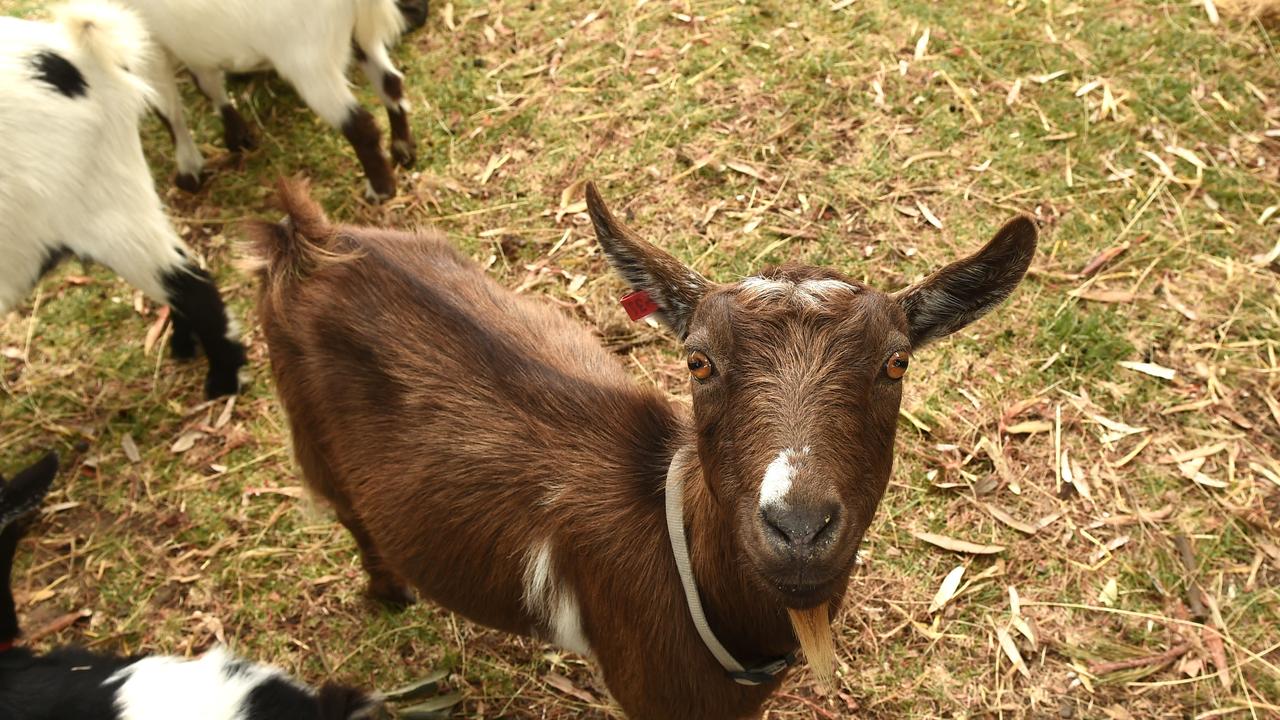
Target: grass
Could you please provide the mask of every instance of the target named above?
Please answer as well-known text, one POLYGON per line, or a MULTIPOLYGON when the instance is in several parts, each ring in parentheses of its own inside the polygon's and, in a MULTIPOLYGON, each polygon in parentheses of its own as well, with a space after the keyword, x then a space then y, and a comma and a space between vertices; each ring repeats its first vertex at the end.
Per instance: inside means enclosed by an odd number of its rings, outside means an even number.
MULTIPOLYGON (((1012 212, 1030 212, 1043 223, 1042 249, 1028 280, 999 312, 917 358, 908 387, 896 471, 838 625, 842 673, 836 694, 823 694, 801 670, 769 704, 768 718, 952 716, 1275 717, 1280 711, 1280 389, 1278 269, 1251 260, 1274 246, 1280 226, 1280 73, 1273 30, 1227 11, 1212 25, 1201 3, 931 3, 711 2, 437 3, 428 27, 400 45, 422 158, 389 204, 365 206, 355 155, 274 77, 253 77, 231 88, 263 145, 245 158, 226 157, 214 112, 187 86, 189 117, 216 171, 207 190, 192 198, 172 189, 172 149, 155 119, 144 122, 145 146, 175 224, 206 257, 247 328, 253 383, 232 404, 199 402, 201 364, 177 365, 143 345, 158 308, 107 272, 70 263, 45 279, 27 304, 0 321, 0 459, 14 469, 48 446, 60 450, 67 466, 14 578, 23 616, 32 631, 84 607, 93 617, 36 641, 40 648, 70 641, 123 651, 199 652, 217 640, 314 681, 330 678, 386 689, 443 667, 466 698, 460 717, 608 717, 607 703, 584 703, 549 684, 556 674, 602 698, 588 664, 535 642, 482 629, 425 604, 395 616, 367 606, 352 543, 332 519, 302 502, 252 305, 252 282, 232 267, 240 220, 274 213, 267 199, 275 176, 305 173, 332 217, 355 222, 439 226, 505 283, 559 299, 626 354, 639 379, 685 394, 673 341, 627 321, 613 300, 621 293, 591 241, 574 183, 593 177, 638 229, 714 278, 731 279, 783 260, 828 264, 885 289, 896 288, 980 244, 1012 212), (922 530, 1006 547, 993 557, 958 556, 915 539, 922 530), (927 612, 942 579, 956 564, 967 567, 959 591, 939 613, 927 612), (1061 446, 1090 495, 1060 489, 1061 446), (1177 371, 1169 382, 1119 366, 1119 361, 1150 362, 1177 371), (1174 661, 1108 671, 1108 663, 1154 657, 1185 644, 1174 661), (1100 251, 1132 244, 1088 279, 1078 273, 1100 251), (997 640, 1007 630, 1028 673, 1022 675, 997 640), (1169 461, 1173 453, 1210 452, 1198 469, 1169 461), (173 452, 173 443, 193 429, 202 433, 189 450, 173 452), (1185 535, 1194 553, 1189 570, 1174 546, 1185 535), (1143 430, 1115 433, 1097 417, 1143 430), (1040 419, 1049 431, 1010 433, 1040 419), (128 460, 126 437, 140 448, 140 462, 128 460), (1197 472, 1222 488, 1193 483, 1197 472)), ((0 0, 0 11, 39 15, 41 2, 0 0)))

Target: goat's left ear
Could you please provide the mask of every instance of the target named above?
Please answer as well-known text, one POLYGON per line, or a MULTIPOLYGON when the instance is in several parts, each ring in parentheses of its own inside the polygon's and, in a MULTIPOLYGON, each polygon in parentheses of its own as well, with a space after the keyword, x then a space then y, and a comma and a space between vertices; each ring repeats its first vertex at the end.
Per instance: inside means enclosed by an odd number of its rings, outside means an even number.
POLYGON ((894 297, 906 313, 911 345, 917 348, 955 332, 981 317, 999 305, 1021 281, 1033 258, 1037 243, 1037 232, 1035 222, 1027 216, 1019 216, 1005 224, 985 246, 972 256, 945 266, 921 282, 897 293, 894 297))
POLYGON ((318 695, 319 715, 318 720, 370 720, 375 717, 376 712, 381 705, 380 700, 359 690, 345 686, 333 684, 326 684, 320 688, 318 695))
POLYGON ((682 340, 688 335, 690 321, 695 307, 711 286, 710 282, 674 257, 637 236, 615 219, 606 206, 593 183, 588 182, 585 187, 587 207, 599 243, 610 263, 634 290, 647 292, 650 298, 658 307, 657 313, 663 322, 682 340))

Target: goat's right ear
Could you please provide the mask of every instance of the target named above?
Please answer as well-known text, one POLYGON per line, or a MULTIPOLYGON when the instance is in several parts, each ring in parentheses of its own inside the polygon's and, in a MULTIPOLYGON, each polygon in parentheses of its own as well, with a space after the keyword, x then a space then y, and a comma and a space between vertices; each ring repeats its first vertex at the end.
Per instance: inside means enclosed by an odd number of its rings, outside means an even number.
POLYGON ((1022 279, 1031 264, 1037 245, 1037 229, 1034 221, 1025 215, 1007 222, 982 249, 969 257, 947 265, 919 283, 897 293, 895 297, 907 316, 909 327, 909 340, 914 349, 955 332, 994 309, 1012 292, 1022 279))
POLYGON ((585 187, 587 208, 599 243, 610 263, 635 291, 645 291, 658 308, 657 313, 663 322, 682 340, 688 335, 690 322, 694 309, 710 287, 709 281, 674 257, 637 236, 615 219, 608 209, 593 183, 588 182, 585 187))

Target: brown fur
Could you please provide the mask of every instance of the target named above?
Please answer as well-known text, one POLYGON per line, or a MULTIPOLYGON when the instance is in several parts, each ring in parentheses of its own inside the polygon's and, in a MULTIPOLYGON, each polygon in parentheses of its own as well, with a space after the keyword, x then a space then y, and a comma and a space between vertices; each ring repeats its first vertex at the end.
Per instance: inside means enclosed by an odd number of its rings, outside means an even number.
POLYGON ((380 152, 381 133, 372 115, 366 110, 357 106, 353 106, 350 114, 341 129, 346 138, 352 146, 366 174, 371 188, 376 195, 383 198, 392 197, 395 193, 395 178, 388 159, 380 152))
MULTIPOLYGON (((294 449, 310 487, 330 501, 359 544, 374 596, 400 600, 408 587, 474 621, 510 632, 549 637, 557 628, 525 598, 533 550, 550 542, 553 583, 577 601, 582 630, 611 692, 631 718, 751 718, 779 681, 751 688, 732 682, 704 646, 692 626, 665 530, 662 487, 674 451, 696 444, 696 459, 684 468, 685 516, 693 568, 710 626, 730 652, 747 665, 794 651, 798 645, 785 609, 840 605, 860 540, 889 478, 899 387, 882 379, 883 358, 908 342, 908 314, 885 294, 851 284, 817 305, 755 294, 738 285, 709 284, 660 251, 633 239, 628 256, 642 265, 628 276, 635 285, 657 267, 669 298, 696 286, 680 304, 667 300, 663 317, 689 331, 686 349, 706 350, 719 374, 694 386, 692 417, 651 388, 637 383, 588 331, 543 300, 510 293, 437 236, 328 225, 303 191, 288 185, 281 190, 292 224, 257 224, 250 233, 264 269, 261 315, 272 366, 293 433, 294 449), (815 448, 797 472, 790 503, 839 502, 831 533, 799 559, 783 557, 765 535, 756 501, 766 465, 797 436, 815 448), (318 264, 316 257, 338 255, 344 261, 318 264)), ((602 244, 617 265, 615 235, 625 234, 590 189, 602 244)), ((795 284, 807 279, 841 279, 838 273, 814 268, 784 268, 773 274, 795 284)))

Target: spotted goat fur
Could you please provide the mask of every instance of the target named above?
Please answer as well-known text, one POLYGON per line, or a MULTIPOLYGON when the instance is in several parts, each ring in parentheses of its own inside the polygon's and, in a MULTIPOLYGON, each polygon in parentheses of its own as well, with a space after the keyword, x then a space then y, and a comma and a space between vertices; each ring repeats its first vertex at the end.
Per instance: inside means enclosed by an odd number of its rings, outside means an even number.
POLYGON ((387 50, 398 38, 407 20, 393 0, 120 0, 137 11, 162 50, 149 66, 149 78, 159 94, 155 106, 173 134, 177 158, 179 188, 194 192, 201 186, 204 160, 187 127, 174 75, 176 66, 184 66, 221 114, 226 147, 233 152, 252 148, 256 144, 248 125, 225 90, 225 73, 275 69, 325 123, 342 132, 355 151, 368 180, 367 193, 371 199, 384 199, 396 193, 392 168, 381 148, 381 135, 373 116, 358 103, 347 82, 346 70, 354 56, 386 108, 391 130, 393 160, 406 168, 415 162, 416 148, 409 126, 402 74, 393 66, 387 50))
POLYGON ((237 392, 244 351, 211 275, 200 265, 194 252, 178 237, 166 217, 142 152, 137 123, 152 92, 138 73, 150 53, 145 33, 133 13, 105 2, 87 2, 58 7, 53 23, 0 17, 0 312, 8 311, 29 294, 39 278, 69 254, 106 265, 155 300, 169 304, 173 311, 172 355, 189 359, 201 345, 210 364, 204 387, 210 397, 237 392))
POLYGON ((365 720, 372 717, 379 704, 377 698, 344 686, 326 685, 317 691, 298 682, 276 668, 240 660, 218 647, 195 659, 164 656, 118 656, 69 647, 42 654, 14 645, 20 634, 12 587, 13 557, 26 525, 57 474, 57 458, 52 452, 7 482, 0 476, 0 598, 0 718, 7 720, 292 720, 365 720))

